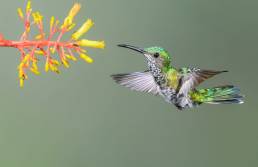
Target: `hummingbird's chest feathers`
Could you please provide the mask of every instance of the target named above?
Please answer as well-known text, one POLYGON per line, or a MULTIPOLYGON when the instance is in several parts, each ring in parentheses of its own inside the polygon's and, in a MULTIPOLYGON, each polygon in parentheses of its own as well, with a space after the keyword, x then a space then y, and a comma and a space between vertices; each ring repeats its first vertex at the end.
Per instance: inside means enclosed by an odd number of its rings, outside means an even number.
POLYGON ((167 79, 166 74, 162 72, 162 70, 158 67, 157 67, 155 63, 148 62, 148 65, 149 69, 153 76, 155 81, 159 86, 160 90, 160 94, 166 101, 170 103, 174 103, 175 102, 176 94, 176 90, 172 88, 172 87, 168 85, 169 83, 167 79))
POLYGON ((162 73, 162 70, 158 67, 157 67, 155 63, 149 62, 148 61, 148 65, 149 69, 153 76, 156 83, 161 87, 166 84, 166 78, 164 73, 162 73))

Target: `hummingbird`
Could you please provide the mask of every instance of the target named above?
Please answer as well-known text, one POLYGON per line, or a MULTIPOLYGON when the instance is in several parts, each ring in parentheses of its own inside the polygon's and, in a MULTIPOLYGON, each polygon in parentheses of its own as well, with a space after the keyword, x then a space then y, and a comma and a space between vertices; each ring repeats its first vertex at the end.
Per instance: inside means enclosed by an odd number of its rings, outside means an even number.
POLYGON ((119 47, 127 48, 138 52, 144 56, 147 63, 147 70, 142 72, 136 72, 120 74, 115 74, 111 76, 115 82, 121 85, 136 91, 149 93, 157 96, 158 95, 164 98, 165 101, 176 106, 180 110, 188 108, 192 108, 198 106, 202 104, 240 104, 244 103, 243 98, 238 87, 231 85, 226 85, 218 86, 210 88, 205 88, 199 89, 197 88, 201 83, 210 78, 214 76, 229 71, 223 70, 208 70, 197 68, 186 67, 180 68, 176 68, 172 65, 171 61, 171 57, 169 53, 164 48, 155 46, 155 47, 142 48, 126 44, 118 44, 119 47))

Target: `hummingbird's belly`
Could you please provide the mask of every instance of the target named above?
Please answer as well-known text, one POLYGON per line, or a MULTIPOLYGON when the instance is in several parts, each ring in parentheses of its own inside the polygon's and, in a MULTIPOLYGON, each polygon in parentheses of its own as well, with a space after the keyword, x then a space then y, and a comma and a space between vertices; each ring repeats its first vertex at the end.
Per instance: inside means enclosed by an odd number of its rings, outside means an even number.
POLYGON ((161 87, 161 95, 167 102, 175 104, 176 100, 176 91, 174 89, 168 88, 164 88, 162 89, 161 87))
POLYGON ((161 87, 161 95, 165 100, 166 101, 169 103, 174 104, 177 108, 181 109, 194 107, 192 106, 194 105, 192 101, 189 97, 179 96, 178 95, 176 91, 176 90, 169 88, 164 88, 162 89, 161 87))

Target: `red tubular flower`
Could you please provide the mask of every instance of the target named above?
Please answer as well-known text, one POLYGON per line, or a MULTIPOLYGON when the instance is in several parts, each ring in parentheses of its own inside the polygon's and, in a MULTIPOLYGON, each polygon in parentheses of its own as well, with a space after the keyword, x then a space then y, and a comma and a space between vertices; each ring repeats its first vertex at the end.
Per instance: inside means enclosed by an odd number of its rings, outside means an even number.
POLYGON ((91 19, 86 20, 86 22, 77 30, 72 34, 70 39, 66 41, 61 41, 63 35, 75 27, 74 18, 79 11, 81 7, 81 5, 77 3, 74 4, 68 15, 64 20, 63 24, 59 25, 59 20, 57 20, 52 16, 50 20, 50 31, 48 35, 44 32, 43 21, 42 22, 43 16, 38 12, 33 12, 31 6, 31 2, 32 1, 28 0, 27 6, 24 14, 21 8, 18 8, 18 14, 24 25, 25 30, 22 34, 19 41, 6 40, 0 35, 0 47, 12 47, 16 48, 20 51, 21 55, 21 61, 18 67, 18 71, 20 83, 20 87, 23 87, 24 83, 24 80, 28 78, 26 72, 29 70, 35 74, 40 74, 37 64, 38 62, 38 56, 41 55, 46 58, 45 69, 46 72, 50 70, 54 72, 59 73, 58 67, 62 64, 64 67, 69 68, 69 61, 77 61, 76 55, 78 54, 80 58, 84 60, 89 63, 93 63, 93 59, 88 56, 85 50, 81 48, 83 47, 102 48, 106 47, 104 41, 93 41, 85 39, 80 39, 94 24, 91 19), (39 32, 40 33, 33 38, 35 39, 29 39, 31 26, 36 26, 39 32), (59 57, 55 59, 53 55, 56 51, 59 57), (53 40, 53 37, 57 34, 57 39, 53 40))

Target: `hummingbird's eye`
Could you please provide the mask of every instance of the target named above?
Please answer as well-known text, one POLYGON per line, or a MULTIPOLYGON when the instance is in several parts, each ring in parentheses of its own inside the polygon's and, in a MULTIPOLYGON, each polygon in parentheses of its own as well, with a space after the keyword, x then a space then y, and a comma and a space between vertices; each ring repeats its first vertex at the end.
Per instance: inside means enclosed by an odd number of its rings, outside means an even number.
POLYGON ((154 53, 154 57, 157 58, 159 57, 159 53, 154 53))

